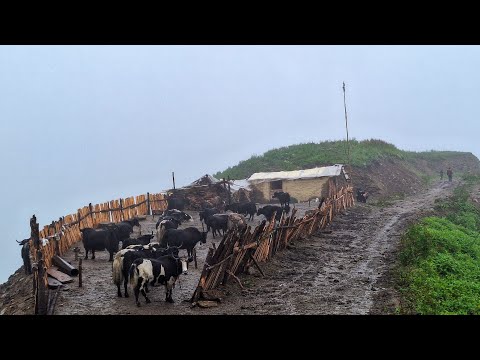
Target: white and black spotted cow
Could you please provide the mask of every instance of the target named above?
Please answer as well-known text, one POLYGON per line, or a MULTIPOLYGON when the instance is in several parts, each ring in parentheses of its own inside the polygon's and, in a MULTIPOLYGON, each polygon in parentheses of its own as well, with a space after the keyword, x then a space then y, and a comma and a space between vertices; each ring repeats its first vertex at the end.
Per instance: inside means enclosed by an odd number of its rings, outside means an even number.
POLYGON ((145 289, 149 283, 152 287, 157 283, 165 286, 166 294, 166 301, 172 303, 174 302, 172 295, 172 290, 179 275, 182 274, 187 274, 188 266, 188 262, 192 262, 192 258, 187 259, 178 257, 178 252, 155 259, 138 259, 133 262, 129 271, 129 281, 134 290, 136 305, 141 306, 138 298, 140 291, 145 298, 147 303, 151 302, 146 293, 145 289))

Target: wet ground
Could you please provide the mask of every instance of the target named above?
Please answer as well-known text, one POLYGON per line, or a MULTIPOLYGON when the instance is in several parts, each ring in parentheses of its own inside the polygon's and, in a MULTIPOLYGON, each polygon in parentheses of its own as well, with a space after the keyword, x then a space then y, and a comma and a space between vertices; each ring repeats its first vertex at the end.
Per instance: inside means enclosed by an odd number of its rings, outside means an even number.
MULTIPOLYGON (((188 275, 181 276, 173 292, 174 304, 166 303, 164 287, 154 287, 149 294, 152 303, 136 307, 133 296, 129 298, 118 298, 112 279, 112 263, 108 261, 108 252, 97 252, 96 260, 83 260, 83 288, 78 287, 77 279, 62 292, 57 302, 55 314, 254 314, 381 314, 394 312, 398 299, 392 284, 391 271, 395 263, 400 237, 407 225, 433 210, 434 199, 448 196, 457 183, 437 182, 428 189, 416 195, 381 206, 370 204, 359 204, 334 218, 333 222, 327 229, 310 238, 290 244, 287 250, 280 252, 268 263, 261 264, 266 277, 257 273, 239 276, 245 287, 243 291, 234 281, 223 289, 227 295, 217 307, 205 309, 190 306, 189 300, 197 284, 209 246, 220 241, 219 237, 213 239, 210 233, 205 244, 197 245, 198 269, 191 264, 188 275)), ((142 223, 141 233, 145 234, 155 230, 155 221, 149 216, 142 223)), ((193 225, 201 229, 198 212, 189 212, 196 220, 192 223, 182 224, 182 228, 193 225)), ((314 202, 309 208, 308 204, 296 204, 299 217, 308 209, 316 207, 314 202)), ((65 258, 75 264, 73 251, 69 251, 65 258)), ((256 216, 254 221, 257 225, 264 218, 256 216)))

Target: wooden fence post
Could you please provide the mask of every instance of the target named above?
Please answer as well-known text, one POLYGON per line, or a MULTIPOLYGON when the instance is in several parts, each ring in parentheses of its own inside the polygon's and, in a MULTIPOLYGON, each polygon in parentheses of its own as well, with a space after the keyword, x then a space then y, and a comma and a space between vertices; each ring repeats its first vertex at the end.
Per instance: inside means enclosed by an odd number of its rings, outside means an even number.
POLYGON ((122 200, 121 197, 119 202, 120 204, 120 212, 121 216, 120 217, 120 221, 123 221, 124 220, 123 209, 122 200))
POLYGON ((92 203, 89 203, 90 216, 92 221, 92 225, 94 228, 96 224, 95 223, 93 216, 93 210, 92 203))
POLYGON ((150 204, 150 200, 149 196, 150 196, 149 192, 147 192, 147 215, 151 215, 150 204))
POLYGON ((34 214, 30 220, 31 235, 36 253, 37 266, 35 267, 34 272, 37 274, 34 276, 35 286, 35 315, 47 315, 47 294, 45 284, 45 275, 43 255, 41 249, 42 245, 39 236, 39 226, 36 221, 36 217, 34 214))
POLYGON ((79 287, 82 287, 83 283, 82 285, 82 258, 80 258, 79 261, 78 269, 79 271, 79 275, 78 273, 79 279, 78 277, 79 281, 79 287))

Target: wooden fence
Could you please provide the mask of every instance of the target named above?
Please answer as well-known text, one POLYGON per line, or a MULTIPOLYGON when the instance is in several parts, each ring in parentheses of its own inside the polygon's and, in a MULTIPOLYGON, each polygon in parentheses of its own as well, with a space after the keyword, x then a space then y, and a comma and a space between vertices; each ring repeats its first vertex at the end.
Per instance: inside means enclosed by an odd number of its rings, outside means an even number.
MULTIPOLYGON (((41 251, 43 255, 44 266, 48 269, 52 264, 52 258, 56 255, 62 255, 75 243, 82 239, 80 230, 87 227, 94 228, 101 223, 108 222, 112 222, 116 223, 139 216, 151 214, 153 210, 162 211, 167 208, 167 202, 166 197, 162 194, 148 194, 122 199, 112 200, 112 201, 94 205, 90 204, 77 210, 77 214, 72 214, 62 217, 57 221, 52 221, 51 225, 46 225, 39 233, 40 239, 47 239, 49 242, 41 246, 41 251)), ((33 238, 30 242, 31 255, 34 262, 37 262, 37 253, 33 244, 33 238)))
POLYGON ((264 275, 259 263, 267 261, 279 251, 284 249, 291 241, 307 238, 328 225, 336 214, 354 205, 353 186, 341 187, 338 191, 332 192, 321 207, 301 218, 296 218, 296 209, 293 209, 290 217, 283 214, 277 227, 275 221, 263 222, 252 230, 250 225, 243 233, 229 232, 225 235, 217 247, 210 248, 208 252, 198 285, 191 298, 192 306, 196 304, 199 299, 203 298, 208 300, 207 292, 222 284, 226 284, 230 278, 234 278, 243 289, 242 282, 236 277, 250 266, 254 266, 264 275))

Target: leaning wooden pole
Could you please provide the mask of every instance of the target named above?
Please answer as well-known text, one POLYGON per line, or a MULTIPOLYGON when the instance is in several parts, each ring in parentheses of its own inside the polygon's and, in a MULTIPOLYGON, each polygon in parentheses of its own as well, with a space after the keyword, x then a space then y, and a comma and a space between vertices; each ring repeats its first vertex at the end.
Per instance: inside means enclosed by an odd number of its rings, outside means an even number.
POLYGON ((46 273, 44 267, 44 262, 43 255, 41 250, 42 246, 39 235, 39 225, 36 221, 36 217, 34 214, 30 220, 31 233, 31 237, 33 241, 34 247, 36 254, 36 263, 34 267, 34 271, 35 297, 35 315, 47 315, 47 291, 45 283, 45 277, 46 273))

